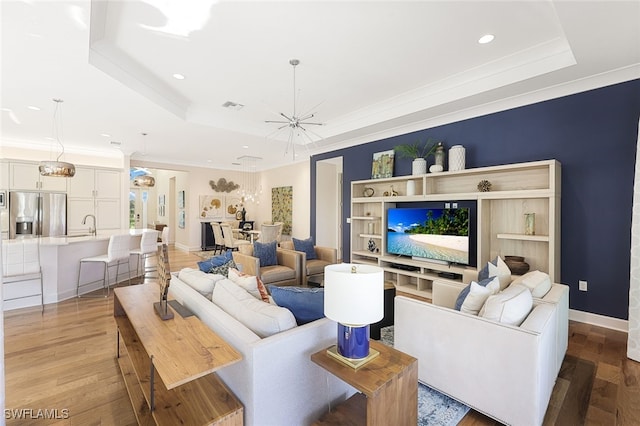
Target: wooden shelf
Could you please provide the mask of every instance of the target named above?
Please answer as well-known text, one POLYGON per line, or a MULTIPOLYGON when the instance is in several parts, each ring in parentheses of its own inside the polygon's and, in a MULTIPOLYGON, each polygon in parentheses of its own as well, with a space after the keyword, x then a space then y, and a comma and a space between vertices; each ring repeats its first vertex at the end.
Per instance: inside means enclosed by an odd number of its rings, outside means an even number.
POLYGON ((363 238, 367 238, 382 239, 382 235, 376 234, 359 234, 359 236, 363 238))
POLYGON ((526 241, 532 241, 549 242, 549 235, 537 235, 515 234, 502 233, 497 235, 497 239, 513 240, 526 241))

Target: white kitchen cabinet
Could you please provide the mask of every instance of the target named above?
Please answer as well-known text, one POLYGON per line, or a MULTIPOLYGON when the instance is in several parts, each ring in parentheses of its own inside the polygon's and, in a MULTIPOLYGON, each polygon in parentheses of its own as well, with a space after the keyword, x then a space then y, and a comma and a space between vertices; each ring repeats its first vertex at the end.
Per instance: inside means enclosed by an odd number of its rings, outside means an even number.
POLYGON ((75 180, 70 182, 68 196, 68 220, 67 226, 69 234, 87 233, 94 223, 89 219, 83 226, 82 221, 87 214, 93 214, 96 218, 96 226, 97 230, 121 229, 121 210, 120 187, 121 171, 77 166, 75 180))
POLYGON ((9 163, 5 161, 0 161, 0 189, 8 189, 9 187, 9 163))
POLYGON ((97 169, 85 167, 76 167, 76 174, 73 180, 69 181, 69 189, 68 196, 71 198, 107 198, 111 199, 120 198, 120 171, 112 170, 97 169))
POLYGON ((57 177, 41 176, 39 172, 39 163, 11 162, 9 165, 9 185, 11 190, 45 191, 67 192, 67 181, 74 178, 57 177))

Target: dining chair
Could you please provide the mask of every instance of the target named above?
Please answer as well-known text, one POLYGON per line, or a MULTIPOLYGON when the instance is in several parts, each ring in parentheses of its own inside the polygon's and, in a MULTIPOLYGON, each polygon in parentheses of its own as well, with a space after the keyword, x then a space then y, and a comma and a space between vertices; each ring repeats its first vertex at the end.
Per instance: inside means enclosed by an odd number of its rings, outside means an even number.
POLYGON ((214 239, 214 255, 218 249, 222 253, 225 249, 225 243, 222 232, 221 224, 217 222, 211 222, 211 226, 213 231, 214 239))
POLYGON ((233 235, 233 232, 229 224, 223 222, 220 226, 225 244, 226 250, 238 250, 239 246, 246 245, 252 244, 248 241, 244 240, 236 240, 233 235))
POLYGON ((81 284, 82 265, 86 263, 101 263, 104 265, 103 284, 103 293, 106 288, 106 295, 103 297, 109 297, 109 268, 116 265, 115 285, 118 281, 120 265, 126 264, 128 268, 128 283, 131 284, 131 270, 129 261, 130 255, 130 234, 124 234, 122 235, 114 235, 110 237, 107 250, 107 254, 84 258, 80 259, 80 263, 78 275, 77 289, 76 293, 77 297, 81 297, 80 292, 80 287, 92 284, 100 280, 95 280, 87 283, 81 284))
POLYGON ((275 241, 277 241, 279 228, 281 229, 281 226, 276 224, 271 225, 265 224, 261 224, 261 231, 259 241, 264 244, 265 243, 269 243, 275 241))

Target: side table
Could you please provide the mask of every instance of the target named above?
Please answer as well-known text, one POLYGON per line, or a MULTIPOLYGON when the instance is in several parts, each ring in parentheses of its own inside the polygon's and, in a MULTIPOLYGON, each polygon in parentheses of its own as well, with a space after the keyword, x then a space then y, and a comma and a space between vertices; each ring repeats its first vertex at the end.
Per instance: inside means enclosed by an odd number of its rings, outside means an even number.
POLYGON ((117 326, 117 351, 118 361, 138 424, 177 425, 205 425, 222 424, 226 426, 243 426, 243 406, 214 372, 240 360, 242 356, 195 316, 184 318, 177 314, 170 320, 164 321, 154 312, 153 303, 159 299, 159 287, 154 283, 116 288, 114 292, 114 315, 117 326))
POLYGON ((370 426, 403 425, 415 426, 417 422, 417 403, 418 383, 417 379, 418 367, 417 359, 376 341, 370 341, 370 347, 380 352, 378 357, 356 370, 337 361, 326 353, 325 349, 311 355, 311 360, 323 368, 360 391, 322 416, 314 425, 366 425, 370 426))

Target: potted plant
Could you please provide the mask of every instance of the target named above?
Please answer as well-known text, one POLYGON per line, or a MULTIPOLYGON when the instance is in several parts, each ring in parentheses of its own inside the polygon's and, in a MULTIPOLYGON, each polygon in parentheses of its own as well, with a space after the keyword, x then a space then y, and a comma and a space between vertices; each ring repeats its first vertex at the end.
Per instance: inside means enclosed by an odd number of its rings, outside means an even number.
POLYGON ((426 159, 435 152, 438 145, 438 141, 428 138, 424 145, 421 144, 420 140, 412 144, 402 144, 394 147, 394 151, 402 158, 408 158, 413 159, 412 168, 412 175, 416 175, 425 174, 427 171, 427 164, 426 159))

